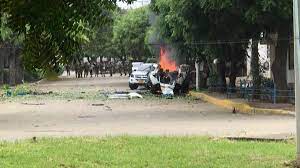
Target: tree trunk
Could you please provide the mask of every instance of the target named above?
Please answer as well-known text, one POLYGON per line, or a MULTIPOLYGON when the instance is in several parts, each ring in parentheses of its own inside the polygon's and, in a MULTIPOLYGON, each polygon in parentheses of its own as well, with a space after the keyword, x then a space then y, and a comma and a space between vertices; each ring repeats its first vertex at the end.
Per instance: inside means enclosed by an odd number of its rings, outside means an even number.
MULTIPOLYGON (((288 92, 285 90, 288 90, 287 79, 287 53, 289 45, 289 41, 282 40, 278 40, 277 43, 277 45, 275 49, 275 58, 271 68, 273 75, 274 81, 276 88, 276 90, 280 90, 277 94, 278 96, 277 101, 281 102, 285 102, 288 100, 286 96, 287 96, 288 92)), ((283 26, 281 26, 278 31, 278 39, 286 39, 288 36, 288 30, 283 26)))
POLYGON ((19 84, 23 83, 24 75, 24 71, 21 58, 21 50, 22 49, 18 48, 16 50, 15 56, 16 54, 16 83, 19 84))
POLYGON ((225 76, 226 70, 226 66, 224 61, 222 61, 217 64, 218 80, 218 88, 217 90, 221 91, 219 92, 224 92, 226 89, 226 74, 225 76))
POLYGON ((231 91, 235 92, 236 86, 236 81, 237 75, 239 68, 238 70, 237 63, 233 60, 232 59, 230 66, 229 82, 229 86, 231 90, 231 91))
POLYGON ((3 85, 4 83, 4 56, 5 52, 3 47, 2 49, 0 46, 0 85, 3 85))
POLYGON ((202 62, 204 63, 203 66, 203 71, 201 77, 202 77, 201 80, 200 87, 203 88, 207 88, 207 83, 210 71, 209 69, 209 65, 208 65, 207 61, 202 62))
POLYGON ((16 57, 15 52, 15 48, 11 48, 10 50, 9 61, 9 84, 12 85, 16 85, 16 62, 15 55, 16 57))
POLYGON ((256 99, 260 97, 259 95, 260 95, 261 80, 260 69, 259 59, 258 46, 258 41, 253 40, 252 42, 251 57, 251 74, 253 82, 253 98, 256 99))
POLYGON ((236 86, 236 83, 237 73, 231 73, 229 79, 230 79, 229 83, 229 87, 233 90, 235 90, 236 86))

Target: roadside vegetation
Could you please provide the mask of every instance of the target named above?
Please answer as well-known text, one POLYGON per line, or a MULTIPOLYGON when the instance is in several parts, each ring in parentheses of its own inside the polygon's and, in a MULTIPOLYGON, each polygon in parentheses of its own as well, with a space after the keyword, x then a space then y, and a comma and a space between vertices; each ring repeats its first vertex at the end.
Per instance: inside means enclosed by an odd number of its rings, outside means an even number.
POLYGON ((0 167, 10 168, 55 167, 69 168, 78 167, 122 167, 126 168, 139 167, 187 167, 204 168, 213 167, 260 168, 267 167, 271 168, 284 167, 286 161, 294 159, 295 147, 294 142, 263 142, 241 141, 234 141, 194 137, 134 137, 123 136, 119 137, 91 138, 84 138, 38 139, 15 142, 1 142, 0 159, 0 167))

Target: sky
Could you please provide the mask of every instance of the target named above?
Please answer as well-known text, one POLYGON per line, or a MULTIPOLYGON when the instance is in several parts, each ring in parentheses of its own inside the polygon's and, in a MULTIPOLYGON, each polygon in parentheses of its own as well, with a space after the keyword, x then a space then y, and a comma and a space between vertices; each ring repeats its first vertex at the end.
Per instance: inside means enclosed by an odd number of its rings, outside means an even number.
POLYGON ((121 2, 117 2, 119 7, 123 9, 132 9, 136 8, 150 4, 150 1, 152 0, 136 0, 133 4, 129 5, 125 3, 121 2))

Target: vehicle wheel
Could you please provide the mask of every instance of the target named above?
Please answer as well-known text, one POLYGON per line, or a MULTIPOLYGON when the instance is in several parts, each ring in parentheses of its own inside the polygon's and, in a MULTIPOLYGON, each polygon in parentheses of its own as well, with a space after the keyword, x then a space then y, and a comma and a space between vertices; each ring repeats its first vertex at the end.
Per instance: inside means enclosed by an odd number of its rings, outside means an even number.
POLYGON ((132 90, 136 90, 138 87, 138 85, 136 84, 129 84, 130 89, 132 90))
POLYGON ((151 82, 150 81, 145 84, 146 89, 148 89, 148 90, 152 88, 153 87, 151 82))

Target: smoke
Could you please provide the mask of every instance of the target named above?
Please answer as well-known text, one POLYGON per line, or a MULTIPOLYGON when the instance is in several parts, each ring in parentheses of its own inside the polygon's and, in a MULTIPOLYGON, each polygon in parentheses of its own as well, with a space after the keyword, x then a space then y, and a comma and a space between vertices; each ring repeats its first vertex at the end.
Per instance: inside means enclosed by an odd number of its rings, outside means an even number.
POLYGON ((167 54, 171 62, 175 62, 177 67, 181 64, 185 63, 185 58, 181 55, 180 55, 178 51, 179 51, 173 44, 169 43, 167 39, 161 35, 163 34, 160 26, 162 21, 160 17, 155 14, 154 12, 150 11, 149 14, 149 22, 151 25, 150 29, 148 30, 146 42, 149 46, 149 48, 152 54, 156 56, 157 60, 161 60, 161 55, 162 47, 167 54))

